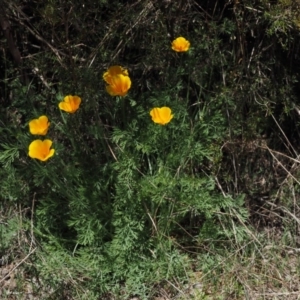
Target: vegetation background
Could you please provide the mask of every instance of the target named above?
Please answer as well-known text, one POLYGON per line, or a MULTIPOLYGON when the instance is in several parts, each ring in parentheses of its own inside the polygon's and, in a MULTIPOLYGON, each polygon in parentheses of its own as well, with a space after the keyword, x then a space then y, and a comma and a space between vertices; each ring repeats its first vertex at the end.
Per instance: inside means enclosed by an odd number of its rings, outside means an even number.
POLYGON ((113 0, 62 1, 58 0, 1 0, 0 13, 0 70, 0 165, 0 299, 289 299, 300 299, 299 237, 299 129, 300 107, 299 90, 300 2, 290 0, 133 0, 129 1, 113 0), (49 134, 56 152, 54 157, 44 163, 28 158, 28 146, 33 139, 28 130, 28 121, 46 114, 51 122, 49 134), (110 65, 120 65, 128 69, 133 85, 125 98, 112 97, 106 93, 102 75, 110 65), (154 125, 149 115, 151 108, 169 105, 175 117, 165 126, 154 125), (69 115, 58 110, 58 103, 68 94, 79 95, 83 100, 76 114, 69 115), (177 53, 171 50, 171 41, 182 35, 191 42, 191 49, 185 53, 177 53))

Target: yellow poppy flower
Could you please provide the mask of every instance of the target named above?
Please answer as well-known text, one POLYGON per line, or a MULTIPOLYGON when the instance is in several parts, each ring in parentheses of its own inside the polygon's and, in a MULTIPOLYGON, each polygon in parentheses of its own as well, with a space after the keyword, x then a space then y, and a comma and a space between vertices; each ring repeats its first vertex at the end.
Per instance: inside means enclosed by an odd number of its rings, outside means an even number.
POLYGON ((29 129, 31 134, 36 135, 46 135, 50 124, 47 117, 47 116, 42 115, 44 116, 40 116, 38 119, 34 119, 29 122, 29 129))
POLYGON ((77 96, 67 95, 69 96, 64 97, 64 100, 58 104, 60 109, 69 113, 75 113, 78 109, 81 103, 81 98, 77 96))
POLYGON ((111 83, 112 85, 112 79, 111 79, 113 76, 120 75, 128 76, 128 71, 120 66, 116 66, 118 65, 114 66, 111 66, 108 70, 108 71, 103 74, 103 79, 106 80, 104 81, 110 85, 111 83))
POLYGON ((170 122, 173 117, 173 116, 171 113, 171 109, 168 107, 162 107, 160 108, 153 108, 150 112, 151 118, 152 116, 152 121, 156 123, 161 125, 165 125, 170 122))
POLYGON ((37 160, 45 161, 47 160, 54 155, 55 150, 54 149, 50 149, 52 144, 52 141, 48 139, 47 139, 43 141, 38 139, 31 142, 31 143, 29 146, 29 150, 28 155, 32 158, 39 159, 37 160))
POLYGON ((177 37, 172 43, 172 49, 177 52, 185 52, 189 50, 190 46, 190 42, 183 37, 177 37))
POLYGON ((106 89, 108 93, 112 96, 125 96, 130 88, 131 86, 131 81, 129 77, 130 76, 125 76, 121 74, 120 74, 113 76, 110 78, 111 84, 106 86, 106 89))

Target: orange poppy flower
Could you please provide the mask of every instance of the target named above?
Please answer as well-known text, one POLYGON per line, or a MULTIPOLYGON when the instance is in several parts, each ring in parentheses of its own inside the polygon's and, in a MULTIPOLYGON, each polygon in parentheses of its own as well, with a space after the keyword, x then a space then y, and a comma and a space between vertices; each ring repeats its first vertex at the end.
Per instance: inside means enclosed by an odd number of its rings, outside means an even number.
POLYGON ((78 109, 81 103, 81 98, 77 96, 67 95, 69 96, 64 97, 64 100, 58 104, 60 109, 69 113, 75 113, 78 109))
POLYGON ((172 49, 177 52, 185 52, 189 50, 190 46, 190 42, 183 37, 177 37, 172 43, 172 49))
POLYGON ((48 139, 47 139, 43 141, 38 139, 31 142, 31 143, 29 146, 29 150, 28 155, 32 158, 33 158, 37 159, 41 161, 45 161, 47 160, 54 155, 55 150, 54 149, 50 149, 52 145, 52 141, 48 139))
POLYGON ((150 116, 152 117, 152 121, 155 123, 162 125, 165 125, 170 122, 173 117, 171 110, 169 107, 162 107, 160 108, 156 107, 158 108, 153 108, 150 112, 150 116))
POLYGON ((50 124, 47 117, 43 115, 36 119, 31 120, 29 123, 29 129, 31 134, 36 135, 46 135, 50 124))
POLYGON ((120 74, 110 77, 110 80, 111 84, 106 86, 106 89, 108 93, 112 96, 125 96, 130 88, 131 86, 131 81, 129 77, 122 74, 120 74))

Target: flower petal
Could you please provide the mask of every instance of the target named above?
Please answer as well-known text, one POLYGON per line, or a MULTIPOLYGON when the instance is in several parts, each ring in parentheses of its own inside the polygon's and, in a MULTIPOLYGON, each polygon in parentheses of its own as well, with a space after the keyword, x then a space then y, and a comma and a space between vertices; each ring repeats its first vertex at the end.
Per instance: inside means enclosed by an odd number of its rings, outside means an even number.
POLYGON ((115 66, 111 66, 103 75, 103 80, 104 78, 105 82, 109 84, 109 85, 112 84, 111 77, 114 76, 122 74, 122 75, 127 76, 128 76, 128 71, 120 66, 116 65, 115 66))
POLYGON ((42 141, 40 140, 34 140, 29 146, 29 156, 32 158, 38 158, 40 153, 40 152, 39 148, 40 149, 42 145, 42 141))
POLYGON ((41 161, 46 161, 47 160, 54 155, 55 151, 54 149, 51 149, 48 155, 44 157, 45 158, 41 161))

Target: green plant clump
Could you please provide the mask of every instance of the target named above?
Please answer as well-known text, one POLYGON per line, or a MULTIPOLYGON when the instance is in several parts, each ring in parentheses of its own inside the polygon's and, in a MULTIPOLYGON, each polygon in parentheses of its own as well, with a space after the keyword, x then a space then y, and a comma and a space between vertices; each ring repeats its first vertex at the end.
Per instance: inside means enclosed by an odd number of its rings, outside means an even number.
MULTIPOLYGON (((288 15, 291 4, 270 4, 265 1, 213 1, 205 4, 200 1, 84 1, 18 1, 7 1, 7 9, 0 9, 0 17, 14 25, 9 27, 10 35, 2 37, 0 46, 5 54, 1 59, 1 85, 0 198, 4 207, 18 207, 24 214, 21 226, 31 240, 30 251, 35 246, 35 256, 30 268, 51 291, 50 299, 130 299, 133 295, 145 300, 154 297, 158 287, 177 280, 184 282, 196 267, 205 271, 209 260, 206 249, 214 249, 219 255, 233 243, 238 245, 253 237, 248 230, 250 212, 246 200, 260 193, 261 187, 250 180, 252 160, 244 157, 239 149, 252 153, 266 144, 260 140, 270 141, 269 145, 281 152, 281 128, 274 129, 274 118, 288 128, 291 114, 297 102, 295 86, 299 74, 286 62, 293 44, 292 31, 297 32, 297 14, 290 20, 288 15), (205 258, 202 263, 193 263, 198 255, 205 258), (14 53, 21 54, 21 62, 17 62, 14 53), (279 15, 279 6, 287 10, 279 15)), ((14 239, 17 222, 0 222, 2 238, 0 249, 4 254, 14 239)), ((299 127, 297 121, 289 136, 292 145, 299 127)), ((168 288, 171 296, 179 293, 172 284, 168 288)), ((254 172, 257 179, 264 174, 263 167, 254 172)))

